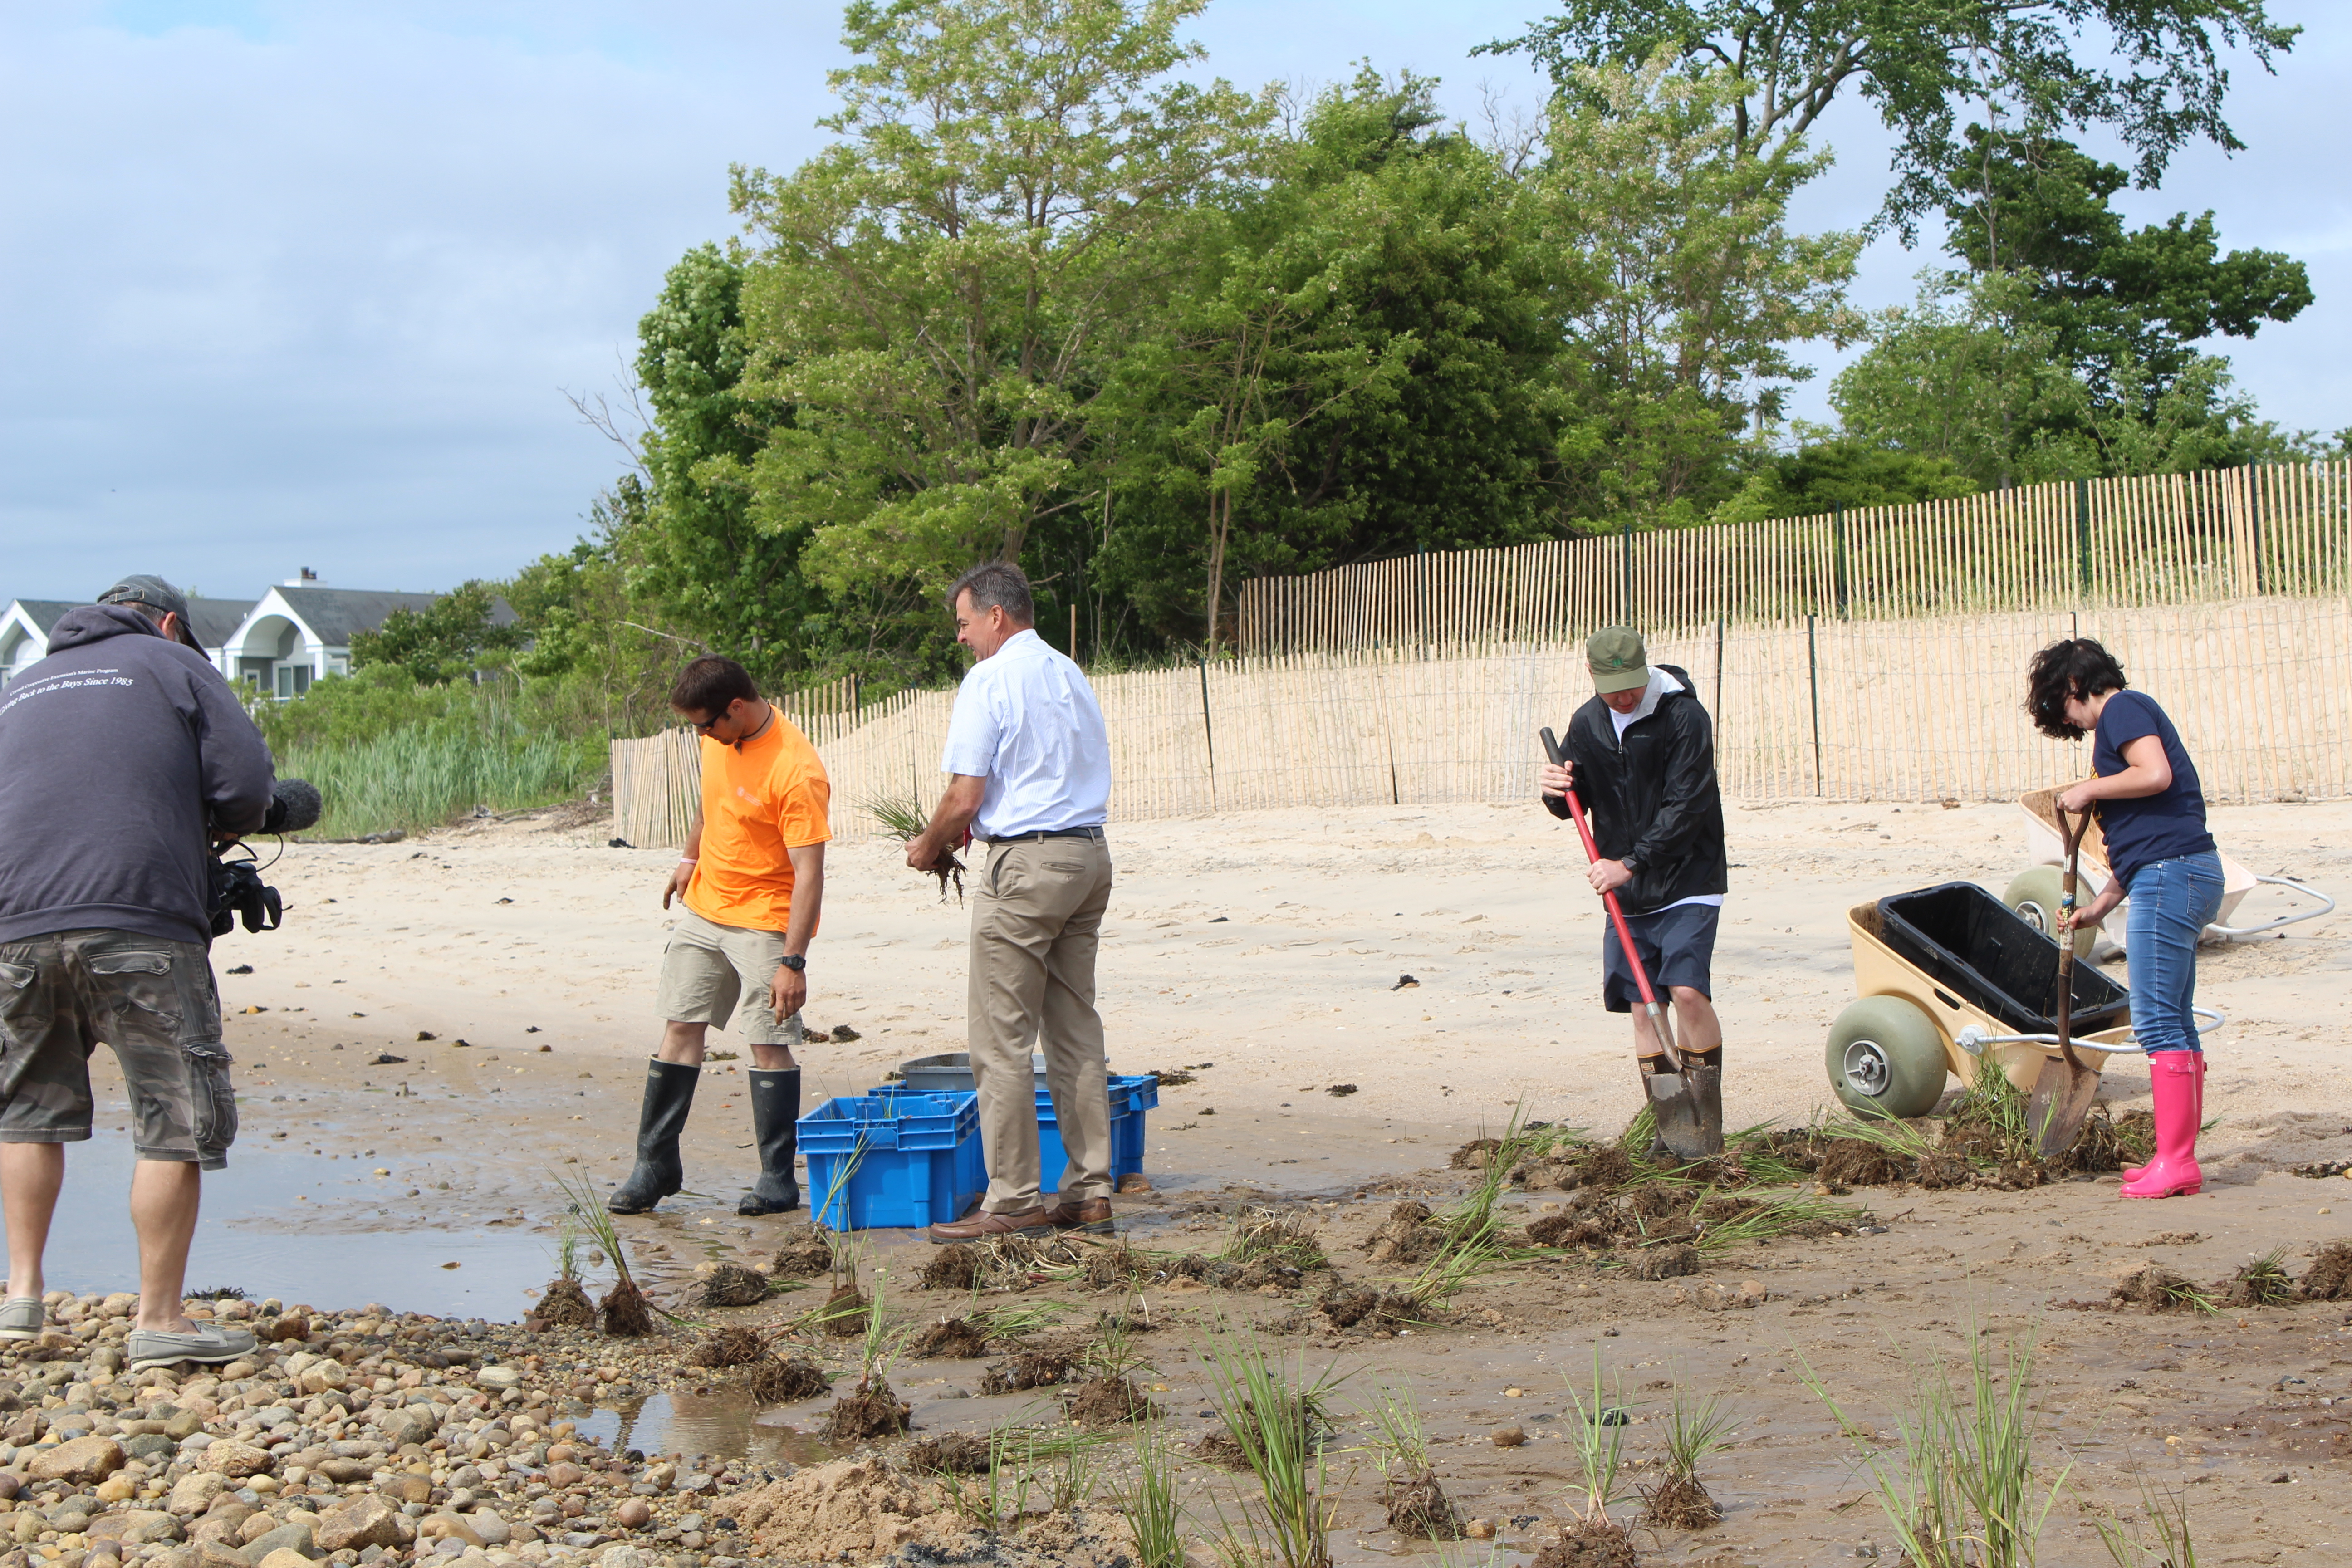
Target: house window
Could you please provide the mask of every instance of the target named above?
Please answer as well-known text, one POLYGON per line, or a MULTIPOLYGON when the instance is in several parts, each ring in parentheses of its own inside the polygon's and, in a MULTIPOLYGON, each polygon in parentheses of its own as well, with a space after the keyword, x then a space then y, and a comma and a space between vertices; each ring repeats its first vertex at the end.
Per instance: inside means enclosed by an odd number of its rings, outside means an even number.
POLYGON ((305 693, 310 682, 311 671, 307 665, 280 665, 277 670, 277 696, 281 700, 290 700, 305 693))

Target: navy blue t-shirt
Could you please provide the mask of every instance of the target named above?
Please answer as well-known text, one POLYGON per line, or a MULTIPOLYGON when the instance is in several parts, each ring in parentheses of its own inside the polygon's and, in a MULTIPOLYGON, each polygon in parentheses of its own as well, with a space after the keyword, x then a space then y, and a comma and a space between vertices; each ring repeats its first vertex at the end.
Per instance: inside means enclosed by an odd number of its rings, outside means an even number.
POLYGON ((2141 693, 2126 689, 2111 693, 2103 708, 2095 732, 2093 772, 2102 779, 2122 773, 2129 766, 2123 751, 2134 742, 2150 735, 2159 738, 2173 777, 2168 788, 2151 796, 2098 801, 2097 811, 2111 868, 2128 892, 2137 870, 2153 862, 2213 851, 2217 847, 2207 829, 2205 807, 2198 774, 2174 725, 2156 703, 2141 693))

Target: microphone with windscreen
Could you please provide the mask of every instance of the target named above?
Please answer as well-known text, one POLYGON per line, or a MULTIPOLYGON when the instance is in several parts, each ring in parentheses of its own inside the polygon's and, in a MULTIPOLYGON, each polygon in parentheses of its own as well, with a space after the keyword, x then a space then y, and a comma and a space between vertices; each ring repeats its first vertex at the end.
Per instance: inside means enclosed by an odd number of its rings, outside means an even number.
MULTIPOLYGON (((232 839, 215 840, 211 878, 210 924, 213 936, 227 935, 241 920, 247 931, 277 930, 283 918, 283 903, 278 891, 264 883, 250 847, 232 839), (243 858, 229 858, 232 851, 243 855, 243 858)), ((277 836, 315 826, 323 813, 323 798, 315 785, 301 779, 278 779, 259 832, 277 836)))
POLYGON ((316 825, 323 812, 323 799, 316 786, 301 779, 279 779, 274 785, 272 800, 260 830, 265 833, 278 834, 301 831, 316 825))

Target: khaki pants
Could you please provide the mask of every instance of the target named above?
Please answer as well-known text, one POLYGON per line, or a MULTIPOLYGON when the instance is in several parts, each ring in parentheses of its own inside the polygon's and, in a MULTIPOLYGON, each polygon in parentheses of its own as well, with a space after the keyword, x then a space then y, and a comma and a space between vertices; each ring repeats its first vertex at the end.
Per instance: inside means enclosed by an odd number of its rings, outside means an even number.
POLYGON ((1065 1201, 1110 1195, 1114 1187, 1103 1025, 1095 1005, 1095 972, 1100 929, 1114 879, 1108 844, 1081 838, 1053 838, 991 846, 972 900, 968 1008, 969 1047, 991 1182, 982 1207, 992 1213, 1023 1212, 1039 1205, 1041 1172, 1031 1054, 1033 1038, 1045 1058, 1048 1085, 1068 1163, 1057 1187, 1065 1201))

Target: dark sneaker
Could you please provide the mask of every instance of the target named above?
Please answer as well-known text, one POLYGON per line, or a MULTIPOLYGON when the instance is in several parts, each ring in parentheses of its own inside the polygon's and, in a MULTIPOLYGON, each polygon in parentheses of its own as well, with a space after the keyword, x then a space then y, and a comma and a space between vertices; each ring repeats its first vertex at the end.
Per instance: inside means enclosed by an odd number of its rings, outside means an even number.
POLYGON ((186 1363, 213 1364, 232 1362, 256 1350, 255 1335, 245 1330, 200 1324, 189 1332, 133 1330, 127 1338, 128 1369, 133 1372, 186 1363))

